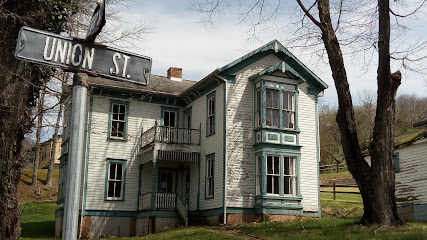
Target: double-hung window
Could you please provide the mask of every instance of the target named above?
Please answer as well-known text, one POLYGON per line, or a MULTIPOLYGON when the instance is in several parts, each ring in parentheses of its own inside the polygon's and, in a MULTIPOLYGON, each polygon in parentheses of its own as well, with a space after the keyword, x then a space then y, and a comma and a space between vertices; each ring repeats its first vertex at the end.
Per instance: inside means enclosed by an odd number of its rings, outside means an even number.
POLYGON ((279 194, 280 192, 280 156, 269 156, 271 155, 267 156, 267 162, 266 167, 267 165, 267 174, 266 172, 267 178, 267 193, 270 194, 279 194))
POLYGON ((215 133, 215 91, 207 96, 207 121, 206 134, 207 136, 211 135, 215 133))
POLYGON ((124 190, 125 173, 126 165, 126 161, 118 160, 108 160, 107 163, 106 189, 106 199, 109 200, 123 200, 124 190))
POLYGON ((262 155, 256 157, 256 194, 259 195, 263 194, 276 195, 286 195, 297 196, 297 158, 293 156, 273 155, 260 156, 262 155), (264 163, 265 169, 262 168, 264 163))
POLYGON ((214 154, 210 154, 212 155, 208 155, 206 159, 206 172, 205 189, 206 187, 205 193, 205 197, 208 198, 213 198, 214 196, 214 154))
POLYGON ((294 129, 295 127, 295 93, 291 92, 283 92, 282 95, 283 102, 282 119, 282 127, 285 128, 294 129))
POLYGON ((280 91, 278 90, 270 89, 266 89, 266 125, 272 127, 280 127, 280 100, 279 102, 280 91))
POLYGON ((127 121, 128 103, 124 102, 114 101, 110 103, 110 110, 109 137, 111 138, 127 139, 126 133, 127 129, 127 121))
POLYGON ((283 172, 284 170, 283 176, 284 180, 283 193, 287 195, 296 195, 296 158, 294 157, 284 157, 284 163, 283 172))
POLYGON ((256 121, 255 126, 258 127, 262 126, 261 125, 261 92, 262 91, 258 90, 256 92, 256 107, 255 105, 256 111, 256 117, 255 115, 256 121))

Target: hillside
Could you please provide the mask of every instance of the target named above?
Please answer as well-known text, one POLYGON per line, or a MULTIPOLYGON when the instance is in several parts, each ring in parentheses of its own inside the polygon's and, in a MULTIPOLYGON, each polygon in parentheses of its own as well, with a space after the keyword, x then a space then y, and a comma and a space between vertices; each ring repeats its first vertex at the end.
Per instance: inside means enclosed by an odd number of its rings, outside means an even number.
POLYGON ((32 169, 23 169, 21 175, 21 180, 18 185, 18 198, 20 202, 30 202, 39 201, 56 202, 57 198, 58 182, 59 172, 58 168, 53 170, 53 183, 51 187, 44 186, 47 173, 47 169, 38 169, 37 179, 38 179, 36 187, 31 186, 32 176, 32 169))

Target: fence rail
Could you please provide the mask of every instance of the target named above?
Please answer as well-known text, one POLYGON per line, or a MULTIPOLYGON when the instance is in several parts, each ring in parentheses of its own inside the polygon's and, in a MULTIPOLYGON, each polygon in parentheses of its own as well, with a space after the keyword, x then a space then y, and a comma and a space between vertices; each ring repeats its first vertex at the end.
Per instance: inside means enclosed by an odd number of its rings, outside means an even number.
POLYGON ((356 185, 338 185, 334 183, 331 185, 320 185, 320 187, 327 187, 332 188, 332 191, 320 190, 320 192, 327 193, 333 193, 333 200, 336 200, 336 195, 337 193, 344 194, 360 194, 360 191, 355 192, 353 191, 337 191, 337 188, 358 188, 358 186, 356 185))
POLYGON ((347 169, 347 167, 346 163, 337 163, 339 164, 334 163, 336 164, 325 165, 321 165, 319 166, 319 170, 320 172, 325 171, 336 170, 337 173, 340 171, 338 170, 347 169))

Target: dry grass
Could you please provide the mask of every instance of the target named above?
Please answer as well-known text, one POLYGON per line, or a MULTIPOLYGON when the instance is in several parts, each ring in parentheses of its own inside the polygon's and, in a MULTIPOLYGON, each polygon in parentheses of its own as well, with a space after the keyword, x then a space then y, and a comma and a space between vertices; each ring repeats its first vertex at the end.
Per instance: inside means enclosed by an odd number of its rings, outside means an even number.
POLYGON ((57 199, 58 182, 59 170, 55 168, 53 171, 52 186, 48 188, 45 184, 47 173, 48 169, 39 169, 37 176, 37 186, 31 186, 32 176, 32 169, 23 169, 21 175, 21 180, 18 185, 18 198, 20 202, 39 201, 48 201, 55 202, 57 199), (39 191, 39 194, 35 193, 39 191))

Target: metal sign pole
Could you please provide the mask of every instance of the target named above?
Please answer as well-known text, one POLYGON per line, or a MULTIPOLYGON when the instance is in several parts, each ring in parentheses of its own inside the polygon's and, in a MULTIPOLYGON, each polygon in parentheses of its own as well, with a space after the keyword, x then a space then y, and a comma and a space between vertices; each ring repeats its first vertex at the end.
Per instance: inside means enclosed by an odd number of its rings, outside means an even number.
POLYGON ((64 211, 63 234, 63 239, 69 240, 73 240, 77 239, 80 198, 82 171, 82 160, 84 156, 84 149, 86 121, 87 88, 87 74, 75 74, 73 78, 72 112, 71 121, 69 157, 67 171, 67 191, 64 211))

